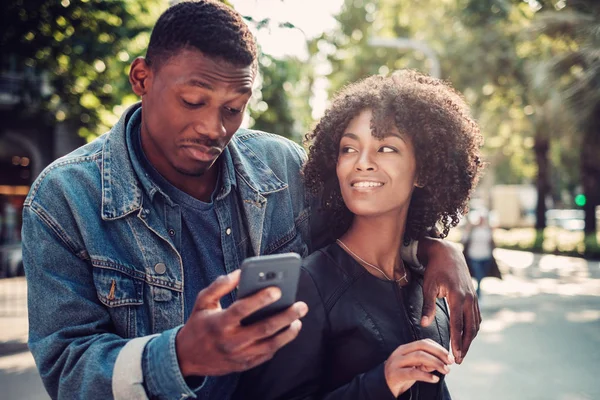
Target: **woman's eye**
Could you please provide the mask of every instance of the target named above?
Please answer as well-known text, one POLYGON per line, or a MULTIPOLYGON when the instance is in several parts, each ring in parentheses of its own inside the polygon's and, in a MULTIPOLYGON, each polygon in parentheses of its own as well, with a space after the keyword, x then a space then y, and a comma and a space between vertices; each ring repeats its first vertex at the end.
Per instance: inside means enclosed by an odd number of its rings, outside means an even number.
POLYGON ((350 147, 345 146, 347 147, 342 147, 341 149, 341 153, 352 153, 356 152, 356 150, 350 147))
POLYGON ((397 152, 397 150, 395 148, 387 146, 384 146, 380 148, 379 151, 384 153, 397 152))

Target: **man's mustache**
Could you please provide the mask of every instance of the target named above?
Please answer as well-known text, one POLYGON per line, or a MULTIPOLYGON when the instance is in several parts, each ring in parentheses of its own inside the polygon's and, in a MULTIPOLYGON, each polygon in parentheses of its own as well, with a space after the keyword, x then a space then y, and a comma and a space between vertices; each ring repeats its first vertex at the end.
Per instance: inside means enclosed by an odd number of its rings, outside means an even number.
POLYGON ((180 140, 178 144, 183 146, 188 145, 196 146, 200 145, 212 148, 217 148, 222 150, 225 146, 225 141, 209 139, 210 138, 189 138, 180 140))

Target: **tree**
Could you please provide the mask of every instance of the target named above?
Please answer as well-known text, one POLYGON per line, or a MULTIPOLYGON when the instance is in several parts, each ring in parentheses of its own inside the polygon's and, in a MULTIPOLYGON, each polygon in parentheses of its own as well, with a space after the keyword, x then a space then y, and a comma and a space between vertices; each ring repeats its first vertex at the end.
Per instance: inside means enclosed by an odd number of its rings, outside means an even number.
POLYGON ((554 58, 553 76, 563 84, 563 91, 577 128, 581 135, 580 170, 582 185, 587 201, 584 206, 585 218, 586 252, 589 248, 597 248, 595 208, 600 204, 600 161, 598 157, 600 151, 600 6, 596 1, 580 0, 564 10, 545 13, 539 17, 538 26, 541 32, 553 38, 567 41, 568 46, 554 58))
POLYGON ((83 136, 94 136, 103 132, 114 123, 120 110, 119 105, 134 102, 137 98, 131 94, 127 76, 130 61, 144 51, 148 42, 151 26, 168 3, 161 0, 114 0, 110 1, 94 0, 15 0, 1 3, 0 8, 0 68, 5 71, 24 72, 30 76, 48 76, 51 93, 35 92, 42 109, 49 111, 55 121, 70 125, 83 136))

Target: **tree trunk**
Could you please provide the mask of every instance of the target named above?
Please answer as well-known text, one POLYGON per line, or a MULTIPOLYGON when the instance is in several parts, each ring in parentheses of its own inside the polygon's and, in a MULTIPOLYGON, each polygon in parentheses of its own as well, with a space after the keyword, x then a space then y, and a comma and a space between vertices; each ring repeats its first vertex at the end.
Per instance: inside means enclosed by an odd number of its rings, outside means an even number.
POLYGON ((596 222, 595 209, 600 203, 600 162, 599 158, 600 150, 600 134, 594 135, 593 133, 589 133, 584 136, 582 143, 581 160, 581 177, 584 195, 586 196, 586 202, 584 206, 585 216, 585 230, 586 241, 592 239, 592 245, 597 245, 596 236, 597 226, 596 222))
POLYGON ((534 148, 537 166, 538 166, 537 183, 536 181, 537 193, 536 220, 535 229, 542 232, 546 227, 546 199, 550 191, 549 172, 549 165, 548 154, 550 145, 548 137, 538 134, 535 138, 534 148))

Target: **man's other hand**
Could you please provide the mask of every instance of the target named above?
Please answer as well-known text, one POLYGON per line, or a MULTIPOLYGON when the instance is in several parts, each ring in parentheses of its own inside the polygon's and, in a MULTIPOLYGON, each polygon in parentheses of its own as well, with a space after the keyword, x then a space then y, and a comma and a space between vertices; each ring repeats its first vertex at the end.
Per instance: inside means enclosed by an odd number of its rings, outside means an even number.
POLYGON ((263 363, 273 357, 276 351, 296 338, 301 328, 300 320, 309 310, 304 302, 297 302, 286 310, 248 326, 241 325, 240 321, 254 312, 278 300, 281 296, 280 290, 275 287, 266 288, 248 297, 238 300, 225 310, 221 308, 220 299, 235 289, 239 282, 240 270, 219 278, 198 294, 193 310, 189 319, 179 332, 176 339, 177 356, 183 376, 219 376, 234 372, 244 371, 263 363))
POLYGON ((452 350, 457 363, 461 364, 472 342, 478 332, 481 321, 481 317, 477 298, 464 256, 457 247, 446 241, 438 239, 424 238, 420 243, 426 242, 427 263, 424 276, 424 297, 422 325, 427 327, 434 319, 436 307, 435 298, 446 297, 450 308, 450 329, 452 350))

